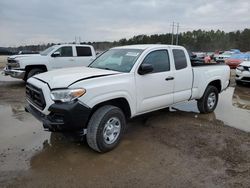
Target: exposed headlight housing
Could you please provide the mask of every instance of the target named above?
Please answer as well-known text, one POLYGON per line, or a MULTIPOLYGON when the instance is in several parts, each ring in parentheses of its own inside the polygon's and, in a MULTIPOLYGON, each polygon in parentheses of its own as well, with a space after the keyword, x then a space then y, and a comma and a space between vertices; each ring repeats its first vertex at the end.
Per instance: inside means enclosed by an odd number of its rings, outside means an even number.
POLYGON ((53 101, 68 102, 72 101, 80 97, 86 93, 86 90, 82 88, 77 88, 79 89, 60 89, 51 91, 51 94, 50 94, 53 101))
POLYGON ((237 70, 244 71, 244 67, 240 65, 236 68, 239 69, 237 70))

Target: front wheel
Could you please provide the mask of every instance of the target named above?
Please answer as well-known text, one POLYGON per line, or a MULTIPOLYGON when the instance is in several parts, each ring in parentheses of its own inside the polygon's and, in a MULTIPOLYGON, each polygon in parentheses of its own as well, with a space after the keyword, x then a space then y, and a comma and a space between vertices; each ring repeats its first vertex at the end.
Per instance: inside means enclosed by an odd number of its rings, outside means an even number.
POLYGON ((125 128, 126 124, 125 116, 124 115, 122 111, 117 107, 111 105, 107 105, 102 107, 101 107, 96 111, 94 113, 90 119, 87 129, 87 137, 86 135, 88 145, 93 149, 98 152, 102 153, 107 152, 111 150, 116 147, 119 143, 125 128))
POLYGON ((197 105, 200 112, 201 113, 210 113, 214 111, 217 105, 219 96, 218 95, 218 89, 216 87, 212 86, 208 86, 205 91, 202 98, 198 100, 197 101, 197 105))

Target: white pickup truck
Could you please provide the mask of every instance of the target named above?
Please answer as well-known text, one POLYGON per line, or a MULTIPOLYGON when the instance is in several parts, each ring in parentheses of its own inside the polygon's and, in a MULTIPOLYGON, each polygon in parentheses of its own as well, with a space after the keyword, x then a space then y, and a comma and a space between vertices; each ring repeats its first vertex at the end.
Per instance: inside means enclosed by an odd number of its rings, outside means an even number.
POLYGON ((48 71, 60 68, 74 67, 83 66, 87 66, 96 58, 96 54, 93 46, 89 45, 67 44, 61 45, 55 45, 47 49, 39 54, 35 54, 15 55, 8 57, 7 61, 8 61, 6 66, 3 71, 4 75, 9 75, 15 78, 19 78, 25 81, 29 78, 37 74, 48 71))
POLYGON ((217 105, 218 99, 218 94, 227 88, 229 84, 230 70, 227 65, 196 64, 199 66, 192 65, 188 53, 184 47, 167 45, 132 45, 130 46, 116 47, 107 51, 100 56, 87 67, 56 70, 34 76, 27 81, 26 90, 26 94, 28 103, 26 110, 35 116, 38 120, 42 121, 45 129, 52 131, 82 131, 86 136, 88 145, 93 149, 99 152, 106 152, 114 148, 119 142, 126 126, 126 120, 142 114, 168 107, 179 102, 191 100, 197 100, 198 107, 201 113, 208 113, 213 112, 217 105))

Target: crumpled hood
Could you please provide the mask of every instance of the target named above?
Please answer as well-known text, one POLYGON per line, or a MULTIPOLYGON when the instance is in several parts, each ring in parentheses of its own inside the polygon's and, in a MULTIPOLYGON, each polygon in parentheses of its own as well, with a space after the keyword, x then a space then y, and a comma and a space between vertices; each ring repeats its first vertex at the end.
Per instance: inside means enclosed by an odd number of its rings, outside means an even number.
POLYGON ((54 70, 44 73, 36 75, 33 77, 35 78, 45 82, 49 85, 51 89, 58 88, 66 88, 70 86, 72 84, 76 82, 81 80, 110 75, 117 74, 120 72, 115 71, 99 69, 86 67, 75 67, 73 68, 66 68, 62 69, 54 70))

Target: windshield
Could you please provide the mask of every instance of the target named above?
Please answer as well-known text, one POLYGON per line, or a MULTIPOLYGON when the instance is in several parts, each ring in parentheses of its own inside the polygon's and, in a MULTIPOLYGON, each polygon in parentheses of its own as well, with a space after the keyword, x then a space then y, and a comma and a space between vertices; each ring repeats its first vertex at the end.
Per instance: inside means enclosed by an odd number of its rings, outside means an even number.
POLYGON ((40 51, 40 55, 46 56, 56 48, 52 46, 53 47, 50 47, 41 52, 40 51))
POLYGON ((111 70, 122 72, 130 72, 130 71, 132 68, 138 57, 139 57, 143 50, 135 49, 112 49, 107 51, 98 57, 89 67, 102 69, 111 70))

